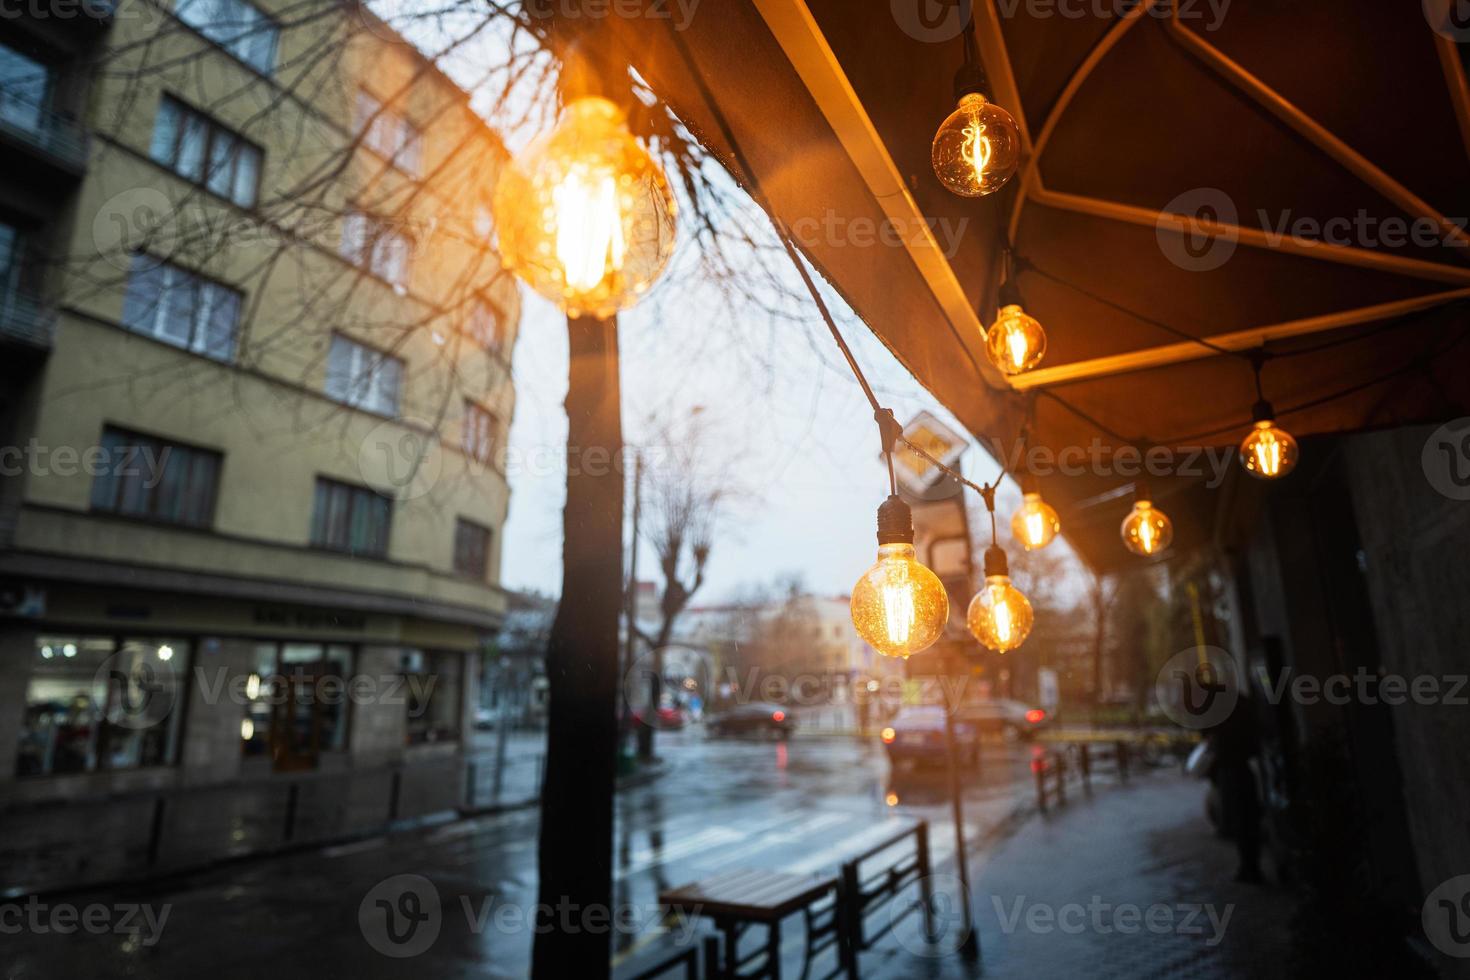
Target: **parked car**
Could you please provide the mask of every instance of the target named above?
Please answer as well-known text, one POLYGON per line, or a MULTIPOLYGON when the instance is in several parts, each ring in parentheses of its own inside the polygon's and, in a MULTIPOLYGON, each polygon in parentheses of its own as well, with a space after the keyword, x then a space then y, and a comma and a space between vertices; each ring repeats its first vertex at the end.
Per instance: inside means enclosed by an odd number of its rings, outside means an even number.
POLYGON ((985 701, 966 703, 957 710, 957 717, 975 725, 981 735, 998 735, 1008 742, 1031 738, 1050 723, 1050 717, 1044 709, 1008 699, 990 699, 985 701))
POLYGON ((740 705, 708 717, 707 726, 711 735, 772 734, 784 740, 796 729, 796 721, 789 711, 778 703, 754 702, 740 705))
MULTIPOLYGON (((657 709, 654 726, 659 731, 674 731, 683 729, 687 722, 687 715, 682 708, 666 705, 657 709)), ((644 719, 644 708, 639 707, 632 712, 632 716, 636 723, 642 724, 644 719)))
MULTIPOLYGON (((939 705, 918 705, 903 707, 881 732, 880 737, 893 764, 897 765, 901 763, 924 764, 929 763, 948 764, 945 709, 939 705)), ((973 767, 979 763, 980 745, 974 724, 957 716, 954 727, 957 760, 961 765, 973 767)))

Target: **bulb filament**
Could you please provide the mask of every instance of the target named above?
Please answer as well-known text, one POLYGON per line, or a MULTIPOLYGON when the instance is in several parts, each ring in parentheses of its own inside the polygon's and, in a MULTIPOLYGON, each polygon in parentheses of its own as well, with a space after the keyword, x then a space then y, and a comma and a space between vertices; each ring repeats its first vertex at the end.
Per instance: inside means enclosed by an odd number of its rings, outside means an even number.
POLYGON ((626 247, 617 201, 616 183, 612 174, 592 172, 580 167, 572 170, 553 190, 553 204, 555 211, 557 257, 564 270, 567 285, 581 291, 596 288, 610 273, 622 268, 626 247))
POLYGON ((986 126, 973 118, 963 129, 964 140, 961 153, 973 169, 977 179, 982 178, 985 174, 993 153, 990 139, 984 135, 986 126))
POLYGON ((1269 433, 1263 433, 1256 443, 1255 452, 1257 467, 1261 472, 1269 476, 1277 475, 1281 465, 1281 450, 1280 443, 1269 433))
POLYGON ((992 586, 992 604, 994 625, 996 637, 1000 644, 1007 645, 1011 639, 1013 626, 1009 606, 1007 602, 1006 589, 1002 586, 992 586))
POLYGON ((1141 546, 1146 554, 1150 554, 1154 551, 1155 541, 1154 527, 1150 518, 1146 516, 1139 526, 1139 537, 1141 546))
POLYGON ((1042 540, 1044 532, 1043 516, 1038 513, 1032 513, 1027 515, 1025 522, 1029 543, 1034 546, 1038 545, 1042 540))
POLYGON ((899 563, 899 567, 891 571, 889 578, 882 588, 885 627, 889 641, 897 646, 907 644, 911 635, 916 617, 913 590, 909 582, 906 565, 899 563))

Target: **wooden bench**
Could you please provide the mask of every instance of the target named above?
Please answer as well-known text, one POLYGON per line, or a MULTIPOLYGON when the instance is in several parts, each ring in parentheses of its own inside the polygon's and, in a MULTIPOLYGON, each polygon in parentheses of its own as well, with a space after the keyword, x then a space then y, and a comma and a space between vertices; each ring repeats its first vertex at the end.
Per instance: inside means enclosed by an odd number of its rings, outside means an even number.
POLYGON ((671 910, 685 915, 710 917, 724 936, 722 961, 712 973, 722 980, 768 977, 777 980, 781 977, 781 926, 784 919, 800 911, 805 916, 807 948, 803 976, 807 975, 814 957, 839 941, 837 905, 838 879, 833 875, 801 874, 745 868, 723 873, 661 893, 658 900, 671 910), (737 950, 740 938, 751 926, 762 925, 768 930, 765 945, 742 958, 737 950))

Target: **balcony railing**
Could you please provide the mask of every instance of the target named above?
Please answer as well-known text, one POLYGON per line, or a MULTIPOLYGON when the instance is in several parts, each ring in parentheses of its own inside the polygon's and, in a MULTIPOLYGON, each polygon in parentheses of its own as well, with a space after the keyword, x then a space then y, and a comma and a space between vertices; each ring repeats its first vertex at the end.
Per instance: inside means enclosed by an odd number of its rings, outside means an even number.
POLYGON ((39 350, 47 351, 52 347, 56 318, 55 311, 45 306, 34 296, 14 287, 9 287, 0 292, 0 343, 20 343, 39 350))
POLYGON ((85 169, 88 158, 88 138, 86 132, 76 121, 45 108, 17 99, 13 93, 0 92, 0 132, 19 142, 36 149, 79 174, 85 169))

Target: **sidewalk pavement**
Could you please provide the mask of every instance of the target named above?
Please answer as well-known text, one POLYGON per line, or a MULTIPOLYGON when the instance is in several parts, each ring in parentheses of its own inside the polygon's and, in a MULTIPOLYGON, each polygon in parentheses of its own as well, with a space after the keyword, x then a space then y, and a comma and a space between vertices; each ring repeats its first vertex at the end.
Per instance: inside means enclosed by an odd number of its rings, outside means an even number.
MULTIPOLYGON (((1215 836, 1203 813, 1203 784, 1168 769, 1141 774, 1128 784, 1100 786, 1090 799, 1077 793, 1064 808, 1027 820, 1016 832, 972 860, 972 891, 985 980, 1071 978, 1266 978, 1290 976, 1290 924, 1296 898, 1281 886, 1235 883, 1235 848, 1215 836)), ((950 978, 982 975, 952 949, 962 934, 958 907, 940 902, 940 942, 927 948, 912 928, 899 928, 883 945, 862 957, 862 976, 869 978, 950 978)))

